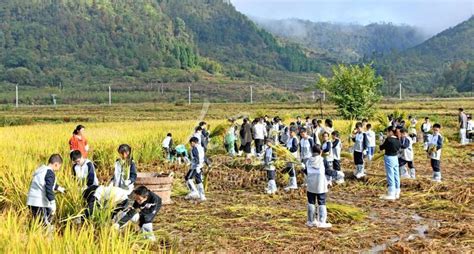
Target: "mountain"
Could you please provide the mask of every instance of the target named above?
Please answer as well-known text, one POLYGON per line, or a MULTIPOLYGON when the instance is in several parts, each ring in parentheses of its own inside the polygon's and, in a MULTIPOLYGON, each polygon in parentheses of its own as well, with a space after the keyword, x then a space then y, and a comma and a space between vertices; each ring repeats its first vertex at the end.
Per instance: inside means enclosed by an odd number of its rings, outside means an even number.
POLYGON ((381 74, 385 76, 388 81, 394 81, 392 85, 398 85, 398 81, 402 82, 406 88, 414 92, 420 92, 427 93, 436 92, 440 95, 456 92, 465 92, 472 91, 472 85, 474 81, 474 15, 471 18, 461 23, 438 34, 421 44, 401 52, 389 54, 382 54, 373 56, 372 60, 374 60, 381 74))
POLYGON ((419 44, 424 41, 425 37, 419 30, 413 27, 404 25, 394 25, 390 23, 375 23, 364 26, 355 24, 345 24, 322 22, 313 22, 305 20, 296 19, 274 20, 252 18, 258 25, 276 35, 290 41, 297 42, 303 45, 319 52, 324 53, 340 61, 349 63, 361 60, 364 56, 371 55, 375 52, 380 53, 388 53, 394 51, 401 51, 419 44))
POLYGON ((62 84, 100 84, 117 82, 138 84, 149 82, 195 82, 203 72, 212 74, 222 73, 232 78, 245 78, 251 76, 270 77, 270 71, 291 72, 308 71, 320 71, 325 63, 297 45, 283 43, 255 25, 226 1, 218 0, 144 0, 137 1, 121 0, 37 0, 33 1, 11 0, 2 0, 0 6, 0 81, 30 86, 42 86, 62 84))
POLYGON ((301 47, 293 43, 287 43, 283 44, 272 35, 259 27, 244 15, 237 11, 234 6, 221 0, 181 0, 177 1, 165 1, 164 10, 170 16, 183 21, 195 39, 201 55, 214 59, 230 67, 232 76, 232 71, 243 68, 252 70, 258 76, 258 69, 264 67, 289 71, 322 71, 325 61, 312 57, 307 56, 311 54, 302 50, 301 47))

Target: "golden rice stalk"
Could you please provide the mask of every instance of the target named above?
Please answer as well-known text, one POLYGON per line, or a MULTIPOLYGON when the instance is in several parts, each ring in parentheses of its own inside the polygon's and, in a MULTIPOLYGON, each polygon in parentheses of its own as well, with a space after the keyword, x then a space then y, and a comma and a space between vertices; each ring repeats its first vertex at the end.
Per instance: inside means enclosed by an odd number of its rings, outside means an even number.
POLYGON ((280 159, 289 162, 299 162, 297 159, 287 148, 280 145, 273 145, 272 148, 273 150, 276 154, 278 159, 280 159))
POLYGON ((223 136, 226 132, 229 126, 226 124, 219 124, 212 130, 210 134, 210 138, 221 136, 223 136))

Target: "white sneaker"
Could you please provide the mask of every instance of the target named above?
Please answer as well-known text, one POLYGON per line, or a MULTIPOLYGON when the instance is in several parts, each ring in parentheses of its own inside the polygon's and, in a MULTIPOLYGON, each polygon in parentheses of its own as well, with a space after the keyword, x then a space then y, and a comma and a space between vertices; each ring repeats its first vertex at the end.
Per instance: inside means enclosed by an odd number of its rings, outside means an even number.
POLYGON ((331 228, 332 226, 332 224, 330 223, 325 223, 319 222, 319 225, 316 226, 319 228, 331 228))
POLYGON ((410 179, 411 177, 407 171, 406 173, 405 173, 402 175, 401 176, 402 179, 410 179))
POLYGON ((204 196, 200 196, 199 199, 201 202, 207 201, 207 198, 204 196))
POLYGON ((396 196, 394 195, 384 195, 380 196, 380 199, 389 200, 395 200, 396 198, 396 196))
POLYGON ((319 226, 319 222, 316 221, 314 222, 307 221, 306 224, 307 227, 318 227, 319 226))
POLYGON ((199 195, 197 191, 194 191, 189 193, 185 196, 186 201, 187 200, 195 199, 199 198, 199 195))
POLYGON ((358 173, 357 175, 356 173, 356 178, 359 179, 360 179, 366 176, 366 174, 364 173, 358 173))
POLYGON ((296 187, 298 186, 288 186, 283 189, 288 192, 288 191, 293 190, 299 189, 296 187))
POLYGON ((400 193, 397 192, 395 195, 395 199, 400 199, 400 193))
POLYGON ((440 178, 433 178, 432 181, 435 182, 441 183, 442 182, 440 178))

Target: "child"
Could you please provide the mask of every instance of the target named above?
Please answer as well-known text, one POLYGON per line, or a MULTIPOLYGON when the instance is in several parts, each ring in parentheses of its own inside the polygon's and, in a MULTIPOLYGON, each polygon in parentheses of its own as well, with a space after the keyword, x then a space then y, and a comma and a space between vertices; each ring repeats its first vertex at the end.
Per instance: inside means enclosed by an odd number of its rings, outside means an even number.
POLYGON ((332 147, 332 151, 334 160, 333 161, 333 169, 337 171, 342 171, 341 168, 340 164, 341 156, 342 144, 340 140, 340 135, 338 131, 334 131, 332 134, 332 140, 333 138, 332 147))
POLYGON ((128 197, 129 193, 128 190, 125 190, 118 187, 110 186, 102 186, 92 185, 87 188, 83 193, 83 198, 87 203, 87 208, 84 215, 85 218, 89 218, 93 213, 95 208, 99 209, 105 207, 114 207, 111 215, 113 219, 119 212, 120 212, 126 209, 128 204, 128 197))
POLYGON ((162 204, 162 200, 159 196, 152 192, 144 186, 140 186, 134 190, 134 202, 132 206, 125 215, 125 216, 120 219, 119 222, 114 225, 115 228, 120 228, 126 225, 130 221, 134 222, 138 222, 142 232, 146 234, 146 238, 154 242, 156 239, 153 233, 153 221, 160 209, 162 204))
POLYGON ((331 224, 326 222, 327 220, 326 195, 328 191, 328 187, 325 171, 324 162, 321 156, 321 149, 319 145, 315 145, 312 149, 312 156, 306 163, 307 175, 307 197, 308 201, 307 210, 307 221, 306 226, 311 227, 328 228, 332 226, 331 224), (318 204, 318 216, 317 220, 315 219, 316 211, 316 200, 318 204))
POLYGON ((320 125, 320 121, 316 120, 318 119, 314 119, 312 120, 313 130, 312 137, 315 142, 315 144, 321 145, 320 137, 322 130, 322 129, 320 125))
POLYGON ((70 158, 73 164, 72 168, 72 172, 75 177, 82 183, 81 185, 85 187, 84 189, 93 185, 99 186, 98 178, 97 178, 94 165, 89 159, 84 158, 79 150, 76 150, 70 153, 70 158))
POLYGON ((474 136, 474 121, 472 120, 472 116, 470 115, 468 115, 467 132, 468 138, 468 142, 473 142, 474 136))
POLYGON ((195 133, 194 131, 193 137, 195 137, 199 140, 198 141, 197 145, 202 146, 202 127, 199 126, 195 128, 195 133))
POLYGON ((380 196, 383 199, 390 200, 394 200, 400 198, 400 180, 399 171, 398 156, 401 146, 400 141, 394 132, 396 132, 395 127, 391 126, 386 129, 387 137, 383 143, 380 147, 380 150, 385 150, 385 154, 384 159, 386 174, 388 189, 387 195, 380 196))
POLYGON ((367 152, 367 156, 369 161, 372 161, 373 157, 375 153, 376 140, 376 136, 375 132, 372 130, 372 126, 369 122, 367 125, 366 123, 366 131, 365 133, 367 137, 368 143, 367 152))
POLYGON ((365 176, 364 167, 364 161, 363 157, 368 145, 368 140, 366 135, 362 130, 362 125, 361 121, 356 123, 356 127, 354 130, 352 135, 352 139, 354 143, 353 153, 354 161, 356 168, 354 175, 355 175, 357 179, 359 179, 365 176))
POLYGON ((344 182, 344 173, 341 171, 337 171, 332 169, 334 157, 333 156, 333 146, 331 141, 329 138, 329 133, 325 132, 323 134, 323 144, 321 148, 322 150, 322 155, 325 169, 325 173, 328 179, 329 186, 330 185, 332 185, 332 179, 335 179, 336 183, 340 184, 344 182))
POLYGON ((165 157, 167 161, 171 161, 171 152, 173 148, 173 143, 172 134, 170 133, 168 133, 166 137, 164 139, 162 143, 162 146, 165 157))
POLYGON ((428 138, 428 137, 430 134, 431 129, 431 125, 430 121, 428 117, 425 117, 424 121, 421 126, 421 130, 423 135, 424 149, 425 150, 427 150, 427 146, 429 141, 428 138))
POLYGON ((257 118, 256 121, 257 121, 255 125, 253 127, 253 135, 255 143, 256 151, 256 155, 257 157, 261 157, 264 143, 264 140, 267 135, 266 127, 265 127, 263 118, 257 118))
POLYGON ((465 145, 468 143, 466 133, 467 126, 468 120, 463 108, 459 108, 459 117, 458 122, 459 120, 459 124, 460 132, 459 130, 460 136, 460 143, 461 145, 465 145))
POLYGON ((224 143, 227 151, 231 157, 234 157, 236 154, 235 147, 236 137, 235 132, 235 127, 236 127, 234 123, 236 121, 233 119, 229 119, 229 121, 231 124, 225 135, 224 139, 224 143))
MULTIPOLYGON (((287 148, 294 157, 297 158, 298 144, 298 140, 296 136, 297 127, 294 125, 290 124, 291 127, 288 127, 290 132, 290 136, 286 144, 287 148)), ((290 176, 288 185, 283 190, 288 191, 293 189, 297 189, 297 180, 295 168, 293 162, 289 162, 288 161, 286 170, 290 176)))
POLYGON ((441 154, 441 150, 443 146, 443 137, 440 132, 441 126, 441 125, 437 123, 433 125, 433 134, 429 141, 428 142, 428 156, 430 157, 432 169, 433 171, 433 178, 432 180, 436 182, 441 182, 441 169, 440 164, 441 154))
POLYGON ((193 137, 189 140, 191 147, 191 166, 185 177, 186 182, 190 192, 188 194, 184 199, 199 199, 202 201, 206 201, 202 176, 202 169, 204 165, 204 161, 205 157, 203 147, 201 146, 197 137, 193 137), (197 185, 197 190, 193 180, 194 179, 197 185))
POLYGON ((181 144, 177 146, 176 146, 174 150, 176 151, 177 161, 178 159, 178 164, 184 163, 186 164, 190 163, 188 156, 188 153, 186 148, 185 145, 181 144))
POLYGON ((58 185, 57 186, 55 172, 56 171, 60 170, 63 162, 62 157, 58 154, 52 154, 48 161, 48 165, 42 165, 34 172, 27 198, 27 205, 35 218, 38 217, 46 226, 51 227, 52 217, 56 211, 55 191, 62 193, 66 190, 58 185))
POLYGON ((401 178, 410 178, 415 179, 416 175, 415 174, 415 170, 413 160, 414 162, 413 142, 411 138, 409 137, 408 132, 406 129, 402 129, 401 132, 401 139, 400 137, 401 148, 399 156, 399 167, 401 178), (409 170, 408 172, 405 165, 408 164, 409 170))
POLYGON ((200 122, 199 125, 200 128, 201 126, 201 145, 206 153, 207 149, 209 141, 209 137, 210 133, 207 130, 207 123, 205 122, 200 122))
POLYGON ((126 144, 121 144, 117 150, 120 156, 120 158, 116 160, 115 164, 114 173, 111 182, 111 186, 119 187, 125 190, 129 190, 129 195, 133 190, 134 186, 137 176, 137 171, 135 163, 132 156, 132 150, 130 146, 126 144))
POLYGON ((417 133, 416 129, 417 119, 415 117, 409 116, 408 118, 410 122, 410 124, 408 132, 409 136, 412 140, 412 143, 416 143, 417 141, 417 133))
MULTIPOLYGON (((306 128, 302 128, 300 132, 301 138, 299 145, 300 153, 300 157, 303 167, 304 168, 308 159, 312 157, 312 147, 315 145, 312 137, 309 136, 306 128)), ((306 169, 302 170, 306 176, 306 169)))
POLYGON ((326 119, 325 122, 325 126, 323 131, 329 133, 329 134, 333 132, 334 130, 333 125, 333 121, 330 119, 326 119))
POLYGON ((276 159, 276 155, 273 152, 272 145, 273 147, 273 141, 271 138, 267 138, 266 143, 267 146, 264 153, 264 163, 265 169, 267 172, 267 178, 268 182, 267 186, 266 193, 271 195, 277 192, 276 177, 276 170, 273 164, 276 159))

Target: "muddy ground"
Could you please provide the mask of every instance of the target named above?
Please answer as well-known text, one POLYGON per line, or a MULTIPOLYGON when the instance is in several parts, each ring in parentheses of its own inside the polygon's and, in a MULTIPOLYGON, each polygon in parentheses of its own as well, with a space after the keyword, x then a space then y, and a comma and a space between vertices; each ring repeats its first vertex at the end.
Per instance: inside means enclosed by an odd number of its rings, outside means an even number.
MULTIPOLYGON (((186 171, 186 167, 170 166, 165 169, 176 171, 176 178, 173 191, 173 204, 164 206, 157 217, 155 224, 160 241, 152 247, 156 250, 167 250, 183 252, 219 251, 228 252, 306 252, 317 251, 374 253, 381 252, 418 252, 425 251, 465 253, 474 250, 474 211, 473 207, 474 163, 470 153, 474 152, 474 146, 465 147, 452 146, 442 161, 443 183, 431 183, 431 169, 428 160, 418 147, 416 160, 417 180, 402 180, 402 193, 399 201, 383 201, 378 198, 387 190, 382 160, 375 161, 367 168, 368 176, 362 180, 356 180, 352 174, 353 168, 350 158, 343 158, 343 168, 347 177, 344 184, 330 188, 328 195, 328 210, 329 220, 334 226, 330 229, 306 228, 306 193, 304 188, 288 193, 284 192, 285 178, 281 173, 278 178, 279 191, 276 195, 270 196, 265 194, 265 172, 251 166, 237 166, 244 164, 243 160, 233 161, 222 155, 214 156, 213 168, 207 169, 207 201, 203 203, 184 201, 185 188, 182 176, 186 171)), ((303 182, 300 175, 299 183, 303 182)))

